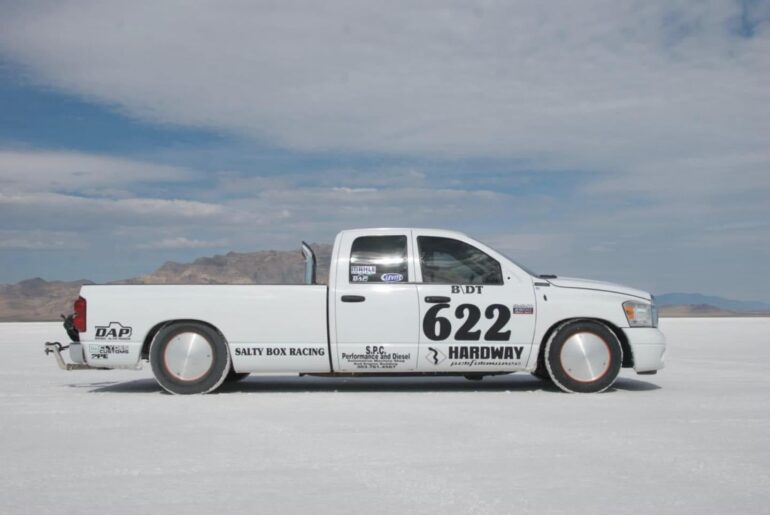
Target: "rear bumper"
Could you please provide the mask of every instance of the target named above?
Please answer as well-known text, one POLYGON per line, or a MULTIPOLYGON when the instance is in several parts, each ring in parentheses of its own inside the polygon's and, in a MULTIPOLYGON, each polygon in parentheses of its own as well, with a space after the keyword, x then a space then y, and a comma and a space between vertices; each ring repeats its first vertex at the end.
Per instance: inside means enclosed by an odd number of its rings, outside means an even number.
POLYGON ((69 371, 74 370, 101 369, 98 367, 92 367, 85 362, 82 345, 78 342, 73 342, 65 346, 58 342, 46 342, 44 347, 45 355, 53 354, 59 367, 63 370, 69 371), (70 350, 70 357, 74 363, 66 363, 61 352, 68 349, 70 350))
POLYGON ((623 330, 629 343, 633 355, 634 369, 637 373, 653 372, 664 368, 665 364, 666 340, 665 336, 658 328, 624 328, 623 330))

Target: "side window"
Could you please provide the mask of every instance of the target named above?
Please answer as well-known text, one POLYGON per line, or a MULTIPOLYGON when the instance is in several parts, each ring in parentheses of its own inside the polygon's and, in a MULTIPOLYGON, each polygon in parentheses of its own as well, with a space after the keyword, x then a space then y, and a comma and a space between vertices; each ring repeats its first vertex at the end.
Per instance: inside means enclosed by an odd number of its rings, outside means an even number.
POLYGON ((459 284, 503 284, 501 267, 497 261, 478 249, 464 242, 449 238, 421 236, 417 238, 418 243, 423 283, 459 284))
POLYGON ((353 283, 387 283, 408 282, 407 243, 407 236, 363 236, 355 239, 352 245, 350 258, 349 281, 353 283))

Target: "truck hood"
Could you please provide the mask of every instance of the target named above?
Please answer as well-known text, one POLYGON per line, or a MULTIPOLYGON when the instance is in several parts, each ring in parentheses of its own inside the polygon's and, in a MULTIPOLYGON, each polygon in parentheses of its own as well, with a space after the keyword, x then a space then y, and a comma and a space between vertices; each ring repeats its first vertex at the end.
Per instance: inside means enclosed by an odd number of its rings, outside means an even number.
POLYGON ((559 277, 554 279, 548 279, 548 282, 557 287, 568 288, 582 289, 607 292, 636 297, 650 301, 651 297, 650 293, 640 290, 612 283, 585 279, 564 277, 559 277))

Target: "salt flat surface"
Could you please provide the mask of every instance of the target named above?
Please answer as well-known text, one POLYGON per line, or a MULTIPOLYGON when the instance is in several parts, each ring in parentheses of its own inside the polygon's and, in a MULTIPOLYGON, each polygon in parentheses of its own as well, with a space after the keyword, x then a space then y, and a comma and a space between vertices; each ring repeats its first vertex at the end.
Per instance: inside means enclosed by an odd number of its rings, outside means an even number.
POLYGON ((661 324, 670 341, 666 369, 655 376, 638 376, 625 369, 613 390, 597 395, 565 395, 524 373, 470 382, 461 378, 341 379, 254 376, 215 395, 187 397, 167 395, 155 383, 149 370, 63 372, 42 351, 42 341, 66 338, 58 324, 0 324, 0 514, 298 513, 302 512, 369 513, 770 513, 770 319, 664 319, 661 324))

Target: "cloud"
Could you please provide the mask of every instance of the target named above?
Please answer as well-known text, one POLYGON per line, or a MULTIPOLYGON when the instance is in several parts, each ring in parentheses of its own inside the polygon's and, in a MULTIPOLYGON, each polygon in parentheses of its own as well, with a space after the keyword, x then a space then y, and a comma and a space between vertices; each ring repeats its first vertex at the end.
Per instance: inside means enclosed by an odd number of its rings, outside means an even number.
POLYGON ((223 209, 221 205, 196 201, 173 199, 141 198, 107 199, 84 197, 54 193, 41 192, 37 193, 5 194, 0 192, 0 209, 5 208, 13 209, 18 218, 22 219, 36 211, 41 214, 55 216, 58 220, 72 216, 82 224, 92 223, 96 220, 111 221, 110 216, 134 217, 145 222, 149 219, 161 221, 171 219, 197 219, 211 217, 222 213, 223 209))
POLYGON ((5 250, 39 251, 42 250, 64 250, 77 248, 77 234, 72 232, 36 230, 26 231, 0 230, 0 249, 5 250))
POLYGON ((167 238, 157 241, 137 244, 135 248, 142 249, 193 249, 216 248, 223 247, 229 244, 226 240, 209 241, 193 239, 189 239, 185 237, 175 237, 173 238, 167 238))
POLYGON ((0 23, 1 53, 27 67, 37 79, 120 108, 131 115, 158 122, 211 127, 232 131, 285 147, 309 151, 379 152, 411 155, 537 157, 545 161, 577 158, 593 166, 612 164, 620 155, 636 159, 655 154, 680 157, 697 146, 718 150, 754 147, 765 140, 758 129, 767 127, 767 109, 762 101, 768 80, 768 22, 758 14, 752 16, 751 37, 740 37, 733 28, 742 15, 740 4, 715 1, 696 3, 660 1, 631 4, 600 0, 589 3, 487 2, 480 4, 395 2, 386 9, 368 2, 229 3, 185 2, 183 7, 146 0, 124 3, 93 1, 51 3, 42 8, 20 3, 8 10, 0 23))
POLYGON ((128 193, 117 188, 145 183, 180 182, 193 178, 192 172, 181 167, 146 162, 111 156, 104 156, 74 152, 39 150, 0 150, 0 191, 4 192, 57 191, 107 193, 111 196, 123 196, 128 193))
MULTIPOLYGON (((602 177, 580 184, 582 194, 642 196, 663 202, 731 202, 730 195, 748 191, 770 195, 768 137, 770 130, 770 10, 759 5, 716 1, 588 2, 485 2, 472 6, 451 2, 395 2, 386 9, 368 2, 229 3, 185 2, 182 17, 179 6, 142 0, 119 3, 87 0, 78 2, 14 3, 0 16, 0 55, 19 64, 34 81, 71 92, 150 122, 211 128, 262 143, 298 151, 437 160, 486 158, 527 161, 531 170, 589 171, 602 177)), ((225 194, 246 196, 256 190, 309 186, 361 188, 428 187, 419 169, 408 164, 377 175, 354 168, 323 170, 311 185, 295 182, 309 174, 245 174, 236 169, 225 194)), ((134 163, 109 163, 112 174, 102 174, 100 158, 68 157, 70 172, 53 176, 35 171, 64 156, 52 155, 30 164, 30 177, 56 181, 63 188, 95 180, 102 189, 131 177, 164 177, 174 181, 189 171, 134 163)), ((483 182, 489 176, 469 170, 464 176, 483 182)), ((19 189, 31 179, 1 179, 19 189)), ((5 153, 7 170, 17 157, 5 153)), ((105 194, 130 197, 118 188, 105 194)), ((445 181, 439 187, 466 187, 445 181)))

